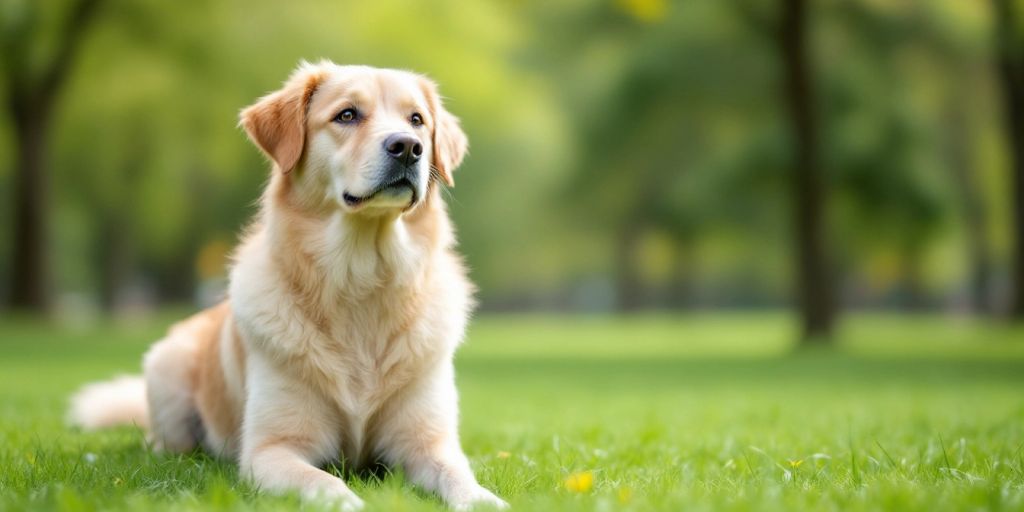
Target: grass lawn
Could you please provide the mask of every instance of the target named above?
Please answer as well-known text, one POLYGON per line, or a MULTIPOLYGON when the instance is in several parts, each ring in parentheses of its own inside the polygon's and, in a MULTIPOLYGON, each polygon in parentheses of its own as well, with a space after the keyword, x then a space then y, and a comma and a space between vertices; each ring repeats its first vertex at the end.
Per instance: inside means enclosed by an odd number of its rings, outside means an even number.
MULTIPOLYGON (((844 324, 838 350, 790 354, 793 325, 783 313, 630 317, 485 316, 476 320, 458 359, 463 444, 482 483, 510 501, 514 510, 1024 510, 1024 330, 936 317, 851 316, 844 324)), ((140 354, 171 320, 162 318, 135 325, 105 325, 73 329, 9 320, 0 323, 0 510, 172 510, 297 509, 295 497, 262 496, 240 481, 232 464, 203 456, 154 456, 146 450, 141 433, 130 428, 86 435, 62 424, 67 395, 81 383, 137 370, 140 354)), ((350 481, 372 510, 442 510, 439 501, 404 484, 400 474, 350 481)))

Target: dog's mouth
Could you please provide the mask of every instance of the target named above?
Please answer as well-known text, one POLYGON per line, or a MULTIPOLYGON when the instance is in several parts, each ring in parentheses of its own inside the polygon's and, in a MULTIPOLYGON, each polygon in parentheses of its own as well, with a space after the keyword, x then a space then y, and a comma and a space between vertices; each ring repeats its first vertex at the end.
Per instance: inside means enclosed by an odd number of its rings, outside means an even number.
POLYGON ((414 183, 406 176, 402 176, 392 181, 384 183, 365 196, 357 196, 347 193, 343 193, 343 199, 348 206, 354 208, 360 206, 377 197, 384 197, 397 198, 406 193, 410 193, 411 197, 408 205, 412 205, 416 203, 417 197, 417 189, 414 183))

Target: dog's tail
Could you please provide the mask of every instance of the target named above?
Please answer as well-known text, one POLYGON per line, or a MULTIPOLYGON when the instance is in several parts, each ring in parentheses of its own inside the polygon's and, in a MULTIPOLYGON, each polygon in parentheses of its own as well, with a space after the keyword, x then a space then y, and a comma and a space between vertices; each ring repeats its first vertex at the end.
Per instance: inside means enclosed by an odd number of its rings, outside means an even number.
POLYGON ((118 425, 134 424, 143 428, 149 428, 149 417, 145 381, 141 376, 120 376, 111 380, 87 384, 72 396, 68 418, 69 423, 90 430, 118 425))

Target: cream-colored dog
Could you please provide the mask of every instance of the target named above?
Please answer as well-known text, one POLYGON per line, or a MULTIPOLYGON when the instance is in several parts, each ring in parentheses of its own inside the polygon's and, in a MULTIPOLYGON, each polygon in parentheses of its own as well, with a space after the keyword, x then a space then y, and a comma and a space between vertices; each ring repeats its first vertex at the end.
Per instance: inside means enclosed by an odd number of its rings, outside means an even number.
POLYGON ((472 301, 472 286, 454 249, 453 232, 439 191, 440 181, 452 185, 452 173, 464 156, 468 144, 456 118, 444 109, 433 82, 410 72, 321 63, 300 65, 282 88, 242 111, 241 126, 275 164, 260 210, 238 249, 230 276, 229 300, 175 325, 144 357, 142 378, 128 377, 87 386, 72 399, 71 419, 86 428, 133 422, 148 428, 155 448, 175 452, 188 451, 199 445, 218 455, 238 459, 242 473, 264 489, 281 492, 298 491, 305 498, 330 500, 347 509, 359 508, 362 502, 341 479, 317 467, 340 458, 347 467, 360 468, 376 462, 402 467, 409 480, 436 494, 457 510, 483 503, 502 508, 507 504, 477 483, 460 446, 457 428, 457 398, 453 375, 453 354, 462 339, 472 301))

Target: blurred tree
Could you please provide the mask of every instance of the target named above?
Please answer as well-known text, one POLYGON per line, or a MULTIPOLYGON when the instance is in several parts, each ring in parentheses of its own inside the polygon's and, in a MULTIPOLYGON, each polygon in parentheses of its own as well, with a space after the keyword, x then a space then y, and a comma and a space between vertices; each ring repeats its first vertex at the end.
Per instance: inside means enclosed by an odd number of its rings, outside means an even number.
MULTIPOLYGON (((767 169, 762 162, 748 161, 750 173, 726 172, 736 164, 730 155, 761 121, 773 118, 765 62, 768 55, 760 50, 758 37, 734 22, 728 5, 709 2, 678 4, 624 1, 611 5, 595 2, 566 12, 546 11, 536 14, 540 24, 562 27, 543 32, 556 35, 538 41, 543 47, 545 73, 555 77, 573 121, 581 150, 572 175, 565 181, 565 201, 581 214, 583 225, 603 227, 610 250, 617 308, 625 311, 661 305, 677 307, 687 304, 694 294, 698 244, 718 221, 733 220, 737 211, 753 212, 763 201, 760 184, 767 169), (646 249, 650 240, 666 241, 673 256, 661 280, 651 278, 653 262, 646 249)), ((747 297, 750 290, 740 290, 740 296, 747 297)))
POLYGON ((1010 314, 1015 319, 1024 320, 1024 31, 1021 26, 1024 21, 1018 18, 1019 0, 994 0, 995 32, 998 70, 1000 75, 1005 109, 1006 134, 1012 169, 1012 214, 1015 246, 1012 257, 1011 297, 1010 314))
POLYGON ((993 258, 988 235, 989 208, 982 193, 971 157, 970 130, 969 113, 962 102, 956 102, 946 113, 946 122, 945 146, 949 161, 954 183, 954 190, 958 193, 965 227, 964 231, 967 242, 967 255, 969 262, 969 274, 970 306, 975 313, 987 314, 992 312, 992 262, 993 258))
POLYGON ((949 80, 942 81, 944 94, 950 99, 936 111, 936 138, 939 153, 945 162, 951 177, 949 184, 958 206, 963 225, 962 230, 966 245, 968 302, 972 311, 979 314, 991 314, 995 308, 993 280, 995 258, 989 229, 993 208, 985 194, 982 178, 984 174, 977 157, 983 114, 976 101, 968 101, 977 91, 987 89, 989 76, 988 48, 955 30, 949 26, 967 25, 956 17, 959 11, 948 13, 936 8, 926 8, 927 18, 916 17, 896 30, 915 33, 938 69, 948 70, 949 80))
POLYGON ((817 97, 808 45, 808 10, 805 0, 781 0, 781 13, 777 41, 783 69, 784 99, 790 122, 794 155, 792 179, 795 234, 796 240, 796 287, 802 327, 802 340, 806 343, 826 343, 832 336, 835 313, 833 278, 829 263, 824 230, 826 193, 820 154, 820 129, 816 107, 817 97))
MULTIPOLYGON (((949 80, 934 82, 944 84, 943 94, 949 99, 934 112, 936 122, 927 124, 936 127, 935 142, 950 174, 949 187, 958 206, 963 225, 962 232, 966 243, 968 304, 972 311, 979 314, 991 314, 994 308, 993 271, 994 258, 990 230, 992 206, 987 199, 982 184, 983 170, 977 160, 982 115, 977 102, 966 101, 977 91, 987 88, 988 73, 987 48, 973 37, 971 32, 956 27, 971 26, 960 19, 963 11, 948 9, 944 10, 935 5, 921 4, 916 15, 890 31, 899 34, 912 34, 937 70, 948 70, 949 80)), ((891 59, 893 68, 897 66, 897 59, 891 59)), ((969 7, 977 10, 976 4, 969 7)))
POLYGON ((42 311, 49 307, 48 211, 50 204, 47 155, 54 110, 74 63, 82 39, 92 24, 103 0, 75 0, 67 9, 67 15, 50 41, 43 40, 51 33, 41 27, 44 6, 42 2, 15 2, 4 7, 5 18, 0 27, 0 48, 3 54, 3 71, 6 90, 6 101, 16 141, 12 259, 11 277, 13 281, 10 301, 13 308, 42 311))
MULTIPOLYGON (((54 290, 102 297, 102 305, 112 305, 119 289, 130 288, 132 297, 190 301, 197 276, 195 254, 213 240, 223 243, 246 221, 267 166, 233 125, 238 108, 273 87, 301 57, 418 69, 435 77, 462 119, 474 145, 449 207, 486 306, 607 308, 615 303, 622 309, 701 304, 725 307, 774 306, 798 298, 834 292, 836 304, 863 299, 862 305, 937 305, 949 291, 956 298, 967 273, 958 267, 969 253, 979 276, 986 275, 987 251, 1000 255, 1005 231, 999 159, 992 158, 988 26, 953 15, 943 24, 923 28, 918 12, 941 11, 957 0, 937 0, 936 4, 858 0, 853 2, 570 0, 464 4, 449 0, 428 5, 413 0, 374 3, 311 0, 305 9, 282 9, 271 2, 104 0, 97 28, 77 61, 72 94, 65 94, 52 129, 50 210, 54 290), (964 42, 945 39, 966 29, 967 52, 927 59, 922 55, 964 42), (783 30, 782 16, 799 8, 804 33, 798 40, 783 30), (339 32, 333 20, 359 9, 361 23, 339 32), (428 46, 416 35, 423 26, 435 27, 428 46), (834 265, 837 290, 820 275, 834 265), (963 218, 947 223, 959 202, 963 218), (833 257, 819 266, 800 262, 833 257), (947 237, 949 224, 965 233, 947 237)), ((8 37, 18 18, 7 15, 39 10, 47 23, 34 23, 30 38, 33 70, 48 62, 74 0, 3 2, 3 27, 8 37)), ((805 319, 823 304, 804 298, 799 303, 807 326, 821 325, 805 319)), ((9 271, 7 246, 0 250, 1 272, 9 271)), ((16 175, 0 168, 0 187, 16 175)))
POLYGON ((851 2, 838 4, 826 19, 826 29, 846 57, 841 63, 825 64, 829 143, 827 152, 840 216, 836 227, 841 230, 841 251, 848 266, 882 256, 893 263, 896 279, 883 288, 891 303, 907 309, 921 309, 931 304, 925 270, 926 256, 946 218, 953 198, 944 194, 949 177, 934 173, 942 159, 930 156, 938 151, 935 142, 946 135, 938 130, 942 114, 939 108, 919 109, 915 103, 921 103, 922 85, 933 76, 925 67, 931 49, 945 41, 935 32, 929 9, 909 6, 898 9, 851 2), (910 58, 918 66, 909 74, 904 64, 910 58))

